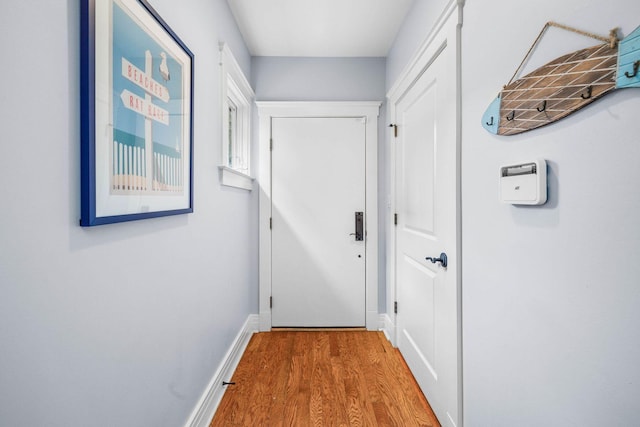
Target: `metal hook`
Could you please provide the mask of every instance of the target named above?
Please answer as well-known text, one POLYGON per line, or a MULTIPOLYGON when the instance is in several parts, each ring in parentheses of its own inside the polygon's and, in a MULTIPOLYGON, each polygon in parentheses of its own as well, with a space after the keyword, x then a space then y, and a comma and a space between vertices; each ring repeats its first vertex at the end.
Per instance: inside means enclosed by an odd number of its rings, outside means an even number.
POLYGON ((487 126, 493 126, 494 124, 494 118, 495 117, 491 116, 491 121, 489 122, 485 122, 487 126))
POLYGON ((546 110, 547 102, 548 101, 544 100, 542 106, 542 108, 536 107, 538 108, 536 108, 538 112, 542 112, 546 110))
POLYGON ((588 86, 586 90, 587 92, 587 93, 586 97, 584 93, 581 93, 581 98, 586 100, 587 99, 591 98, 592 94, 592 90, 593 88, 592 86, 588 86))
POLYGON ((636 61, 635 61, 633 65, 633 74, 629 74, 629 71, 625 72, 625 76, 628 78, 632 78, 636 77, 637 74, 640 67, 640 60, 636 61))
POLYGON ((507 121, 511 121, 514 120, 515 114, 515 110, 513 110, 510 114, 506 116, 507 121))

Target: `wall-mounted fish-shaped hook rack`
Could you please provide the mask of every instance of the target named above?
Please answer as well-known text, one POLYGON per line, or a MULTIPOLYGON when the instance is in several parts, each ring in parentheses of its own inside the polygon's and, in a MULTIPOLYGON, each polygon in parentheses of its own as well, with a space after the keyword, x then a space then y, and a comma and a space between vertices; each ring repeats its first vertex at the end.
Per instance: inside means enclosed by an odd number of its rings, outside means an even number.
MULTIPOLYGON (((616 89, 634 87, 640 87, 640 26, 624 39, 615 43, 606 43, 573 52, 556 59, 505 86, 494 101, 489 106, 482 117, 482 126, 491 133, 501 135, 514 135, 552 123, 569 115, 616 89)), ((543 31, 552 23, 548 23, 543 31)))

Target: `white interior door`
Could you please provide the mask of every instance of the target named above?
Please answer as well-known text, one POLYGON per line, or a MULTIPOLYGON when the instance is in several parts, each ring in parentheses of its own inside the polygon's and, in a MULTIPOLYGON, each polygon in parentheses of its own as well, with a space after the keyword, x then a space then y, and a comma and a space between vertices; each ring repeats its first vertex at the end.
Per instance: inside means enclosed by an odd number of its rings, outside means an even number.
POLYGON ((272 327, 346 327, 365 326, 365 239, 356 241, 355 212, 365 213, 365 120, 361 118, 272 118, 272 178, 271 182, 272 218, 272 327))
POLYGON ((455 62, 451 63, 451 56, 445 47, 427 67, 415 84, 411 86, 396 106, 396 119, 398 127, 396 150, 396 202, 398 217, 396 232, 396 274, 398 346, 442 425, 456 425, 458 418, 458 316, 457 293, 457 155, 455 98, 456 94, 455 62), (431 263, 426 257, 439 258, 441 253, 447 254, 447 268, 440 262, 431 263))

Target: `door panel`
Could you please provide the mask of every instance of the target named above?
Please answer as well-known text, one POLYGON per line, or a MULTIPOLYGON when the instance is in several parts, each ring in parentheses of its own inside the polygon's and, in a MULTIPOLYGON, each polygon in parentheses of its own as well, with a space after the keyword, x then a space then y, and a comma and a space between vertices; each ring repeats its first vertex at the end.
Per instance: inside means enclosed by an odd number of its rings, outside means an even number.
POLYGON ((451 101, 455 95, 455 78, 448 68, 448 52, 446 47, 425 70, 421 76, 396 105, 396 111, 399 133, 396 149, 396 202, 399 216, 396 231, 396 275, 398 310, 398 346, 442 425, 456 425, 458 409, 457 377, 457 245, 457 186, 457 142, 454 133, 456 116, 455 103, 451 101), (445 269, 441 264, 428 262, 425 257, 438 257, 443 252, 448 255, 448 265, 445 269))
POLYGON ((272 123, 273 150, 272 155, 272 294, 273 298, 272 323, 273 327, 332 327, 365 325, 365 241, 355 241, 355 212, 365 212, 365 121, 361 118, 273 118, 272 123))
POLYGON ((431 82, 422 93, 417 95, 411 105, 407 105, 403 113, 402 123, 405 134, 402 140, 403 146, 403 170, 408 171, 410 175, 404 174, 402 184, 404 192, 404 225, 407 229, 422 233, 433 235, 434 231, 434 211, 435 207, 433 203, 434 195, 435 171, 435 112, 436 90, 435 82, 431 82))
POLYGON ((422 313, 422 316, 406 316, 404 324, 405 337, 411 341, 411 345, 430 370, 433 375, 437 376, 436 370, 435 351, 435 283, 436 273, 422 265, 421 260, 415 260, 405 255, 402 266, 404 277, 405 292, 413 297, 403 301, 403 312, 414 313, 422 313), (420 331, 420 334, 413 334, 412 331, 420 331))

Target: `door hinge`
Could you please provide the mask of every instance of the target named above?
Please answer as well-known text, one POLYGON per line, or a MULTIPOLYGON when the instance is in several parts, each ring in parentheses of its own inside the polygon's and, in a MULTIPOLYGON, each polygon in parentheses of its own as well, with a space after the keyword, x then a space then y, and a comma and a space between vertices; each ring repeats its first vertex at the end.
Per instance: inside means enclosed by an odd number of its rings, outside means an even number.
POLYGON ((392 127, 394 131, 394 137, 397 138, 398 134, 398 128, 397 124, 390 124, 389 127, 392 127))
POLYGON ((398 312, 398 304, 396 300, 394 303, 394 314, 397 314, 398 312))
POLYGON ((272 229, 272 217, 270 217, 269 220, 269 228, 272 229))
POLYGON ((273 306, 273 298, 274 297, 270 296, 270 308, 274 307, 273 306))
POLYGON ((273 151, 273 140, 271 137, 270 141, 270 145, 269 147, 270 151, 273 151))
POLYGON ((397 225, 398 223, 398 214, 396 213, 394 213, 394 225, 397 225))

